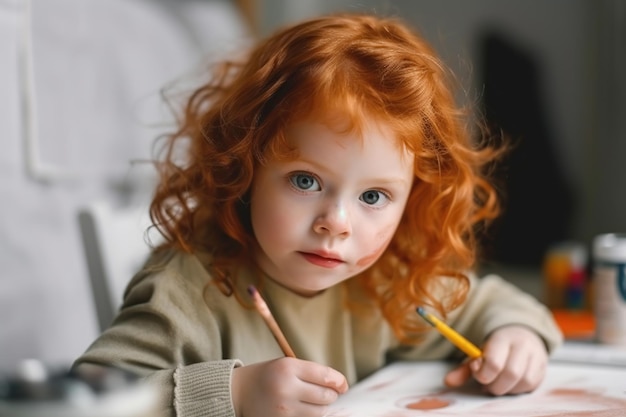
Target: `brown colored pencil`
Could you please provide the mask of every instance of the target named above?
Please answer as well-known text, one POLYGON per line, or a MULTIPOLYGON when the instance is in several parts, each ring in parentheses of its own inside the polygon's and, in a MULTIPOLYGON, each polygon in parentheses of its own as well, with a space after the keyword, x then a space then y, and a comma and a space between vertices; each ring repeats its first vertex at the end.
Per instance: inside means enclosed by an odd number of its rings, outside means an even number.
POLYGON ((289 357, 295 357, 295 354, 288 343, 285 337, 273 316, 269 308, 257 290, 253 285, 249 285, 248 291, 253 300, 257 310, 269 328, 279 345, 285 355, 289 357))

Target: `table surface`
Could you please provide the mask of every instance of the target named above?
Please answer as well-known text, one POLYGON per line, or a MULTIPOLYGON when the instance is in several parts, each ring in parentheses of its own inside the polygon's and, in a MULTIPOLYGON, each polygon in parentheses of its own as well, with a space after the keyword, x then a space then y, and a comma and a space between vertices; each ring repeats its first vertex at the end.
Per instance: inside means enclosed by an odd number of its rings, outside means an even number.
MULTIPOLYGON (((495 397, 486 395, 477 384, 470 384, 460 389, 449 389, 443 385, 443 376, 454 365, 444 362, 403 362, 390 365, 355 385, 334 404, 326 417, 392 417, 431 416, 458 416, 489 417, 493 416, 522 417, 602 416, 609 417, 626 416, 626 361, 624 366, 607 366, 583 362, 599 346, 568 344, 560 356, 555 356, 550 363, 545 379, 538 389, 529 394, 495 397), (570 356, 564 354, 569 350, 570 356)), ((620 350, 608 347, 606 351, 620 350)), ((626 359, 626 350, 621 350, 623 354, 626 359)))

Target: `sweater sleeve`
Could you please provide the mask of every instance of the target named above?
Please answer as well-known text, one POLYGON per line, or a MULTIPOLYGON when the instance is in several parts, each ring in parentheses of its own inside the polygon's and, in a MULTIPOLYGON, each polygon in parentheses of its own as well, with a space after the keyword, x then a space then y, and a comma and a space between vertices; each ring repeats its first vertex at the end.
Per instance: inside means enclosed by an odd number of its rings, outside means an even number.
MULTIPOLYGON (((463 305, 450 313, 446 319, 448 324, 476 345, 480 346, 491 333, 498 328, 509 325, 520 325, 528 327, 539 335, 543 340, 549 353, 562 343, 563 337, 549 309, 532 296, 524 292, 496 275, 488 275, 481 278, 470 275, 470 290, 466 300, 463 305)), ((389 352, 389 359, 394 360, 400 359, 407 360, 425 360, 459 358, 464 355, 435 330, 431 329, 417 346, 400 345, 389 352)))
POLYGON ((497 328, 509 325, 520 325, 528 327, 539 335, 543 340, 548 351, 551 352, 563 342, 563 336, 549 309, 535 298, 496 275, 488 275, 481 278, 471 277, 472 287, 466 303, 459 309, 451 313, 449 321, 454 328, 474 342, 480 345, 497 328))
POLYGON ((136 276, 129 285, 122 308, 111 327, 101 334, 75 362, 74 367, 94 365, 115 367, 138 375, 157 390, 157 408, 159 416, 178 417, 235 417, 231 394, 231 380, 233 369, 243 363, 237 359, 224 359, 219 324, 204 300, 203 289, 209 277, 205 271, 182 261, 178 265, 148 270, 145 274, 136 276))
POLYGON ((241 363, 235 360, 224 360, 220 361, 200 363, 178 368, 174 373, 174 407, 178 417, 235 417, 234 409, 231 396, 231 377, 233 368, 241 363))

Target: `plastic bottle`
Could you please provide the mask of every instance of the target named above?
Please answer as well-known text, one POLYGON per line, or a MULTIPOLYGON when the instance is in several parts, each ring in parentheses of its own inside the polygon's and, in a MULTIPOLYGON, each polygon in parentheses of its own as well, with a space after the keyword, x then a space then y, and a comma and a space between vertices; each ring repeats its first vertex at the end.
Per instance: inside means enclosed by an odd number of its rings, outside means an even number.
POLYGON ((597 235, 593 241, 593 258, 594 312, 596 320, 596 340, 601 343, 626 346, 626 234, 615 233, 597 235))

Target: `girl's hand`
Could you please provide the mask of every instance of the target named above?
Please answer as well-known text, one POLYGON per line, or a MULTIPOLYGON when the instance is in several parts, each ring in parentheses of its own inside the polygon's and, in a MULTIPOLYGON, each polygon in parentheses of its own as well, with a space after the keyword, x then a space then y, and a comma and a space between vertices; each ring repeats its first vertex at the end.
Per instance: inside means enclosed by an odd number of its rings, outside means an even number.
POLYGON ((233 372, 232 389, 232 397, 237 417, 322 417, 327 411, 327 406, 335 401, 339 395, 347 391, 348 385, 344 376, 332 368, 312 362, 288 357, 236 368, 233 372))
POLYGON ((444 381, 448 387, 457 387, 463 385, 471 376, 485 387, 486 391, 494 395, 517 394, 530 392, 537 388, 544 378, 548 362, 548 353, 544 343, 538 335, 527 327, 514 325, 496 329, 487 340, 483 348, 483 356, 465 363, 447 374, 444 381))

